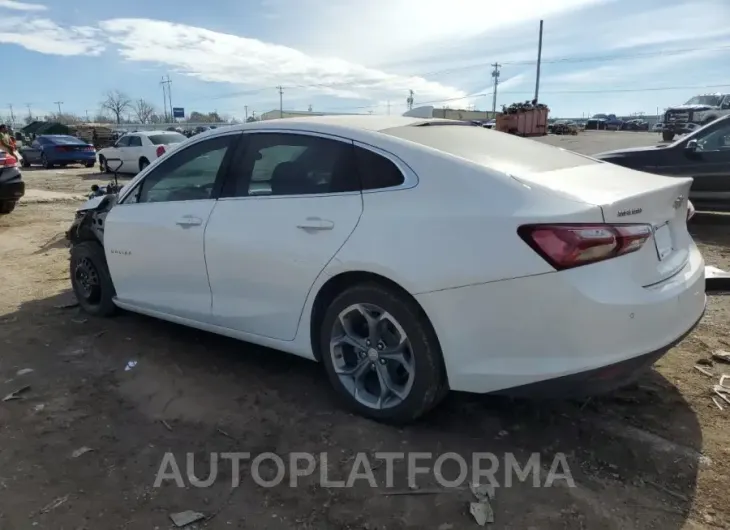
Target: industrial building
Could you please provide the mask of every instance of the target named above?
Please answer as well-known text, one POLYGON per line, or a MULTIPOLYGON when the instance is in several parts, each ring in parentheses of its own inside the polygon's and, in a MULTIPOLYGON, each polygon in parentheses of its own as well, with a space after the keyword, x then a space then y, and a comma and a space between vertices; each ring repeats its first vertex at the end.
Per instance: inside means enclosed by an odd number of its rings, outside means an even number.
POLYGON ((403 116, 421 118, 436 118, 457 120, 470 121, 487 121, 496 118, 496 112, 487 111, 443 108, 436 108, 432 106, 423 106, 409 110, 403 114, 403 116))
POLYGON ((261 114, 259 117, 260 120, 267 120, 285 118, 291 118, 313 116, 342 115, 357 115, 357 113, 347 113, 325 112, 282 110, 276 109, 261 114))

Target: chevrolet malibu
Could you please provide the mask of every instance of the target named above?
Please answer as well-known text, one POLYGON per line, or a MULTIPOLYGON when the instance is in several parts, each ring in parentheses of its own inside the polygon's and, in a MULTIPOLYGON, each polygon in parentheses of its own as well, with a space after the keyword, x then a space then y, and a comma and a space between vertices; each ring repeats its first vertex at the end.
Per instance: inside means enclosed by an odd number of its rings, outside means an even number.
POLYGON ((386 116, 338 116, 274 120, 215 130, 193 137, 150 164, 116 195, 95 198, 81 208, 66 236, 72 241, 70 268, 72 286, 81 306, 92 315, 109 316, 120 308, 258 344, 321 362, 340 400, 364 416, 397 424, 414 420, 436 406, 448 390, 560 397, 603 392, 630 382, 695 327, 705 308, 704 261, 687 230, 689 178, 668 178, 634 171, 561 149, 461 122, 386 116))

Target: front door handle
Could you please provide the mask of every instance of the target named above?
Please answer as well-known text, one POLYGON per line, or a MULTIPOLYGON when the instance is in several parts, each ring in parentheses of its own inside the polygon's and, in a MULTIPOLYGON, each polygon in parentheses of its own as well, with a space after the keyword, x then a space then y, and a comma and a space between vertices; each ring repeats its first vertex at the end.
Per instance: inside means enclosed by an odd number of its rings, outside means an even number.
POLYGON ((330 230, 334 228, 334 222, 329 220, 318 218, 320 217, 308 217, 304 222, 297 225, 297 228, 304 230, 330 230))
POLYGON ((176 222, 176 224, 182 227, 197 226, 202 225, 203 221, 202 219, 191 215, 186 215, 179 218, 176 222))

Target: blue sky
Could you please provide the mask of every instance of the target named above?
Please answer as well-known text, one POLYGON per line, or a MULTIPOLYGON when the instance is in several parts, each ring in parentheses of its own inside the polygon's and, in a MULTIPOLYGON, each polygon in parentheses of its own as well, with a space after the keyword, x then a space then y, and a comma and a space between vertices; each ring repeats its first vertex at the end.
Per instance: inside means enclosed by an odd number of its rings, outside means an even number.
POLYGON ((107 90, 118 90, 162 108, 161 76, 171 75, 173 105, 200 111, 213 111, 241 118, 247 110, 259 114, 279 107, 278 84, 284 87, 284 108, 330 111, 387 113, 403 113, 410 88, 415 92, 416 105, 429 102, 438 107, 491 109, 491 62, 502 62, 498 105, 533 98, 539 18, 545 18, 541 96, 554 116, 573 117, 598 113, 652 113, 702 92, 730 91, 730 0, 208 0, 204 2, 181 2, 177 0, 130 0, 120 3, 91 0, 0 1, 0 48, 5 69, 0 115, 6 117, 13 103, 16 115, 26 115, 28 103, 35 115, 54 111, 59 100, 65 112, 96 114, 107 90))

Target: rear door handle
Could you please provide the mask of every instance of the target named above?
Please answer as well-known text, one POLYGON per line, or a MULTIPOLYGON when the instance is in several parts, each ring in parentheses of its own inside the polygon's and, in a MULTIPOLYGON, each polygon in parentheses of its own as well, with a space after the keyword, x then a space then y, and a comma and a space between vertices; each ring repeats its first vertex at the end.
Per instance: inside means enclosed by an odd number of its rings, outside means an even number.
POLYGON ((297 225, 297 228, 304 230, 330 230, 334 228, 334 222, 329 220, 322 219, 318 217, 308 217, 304 222, 297 225))
POLYGON ((202 219, 191 215, 186 215, 179 218, 176 222, 176 224, 183 227, 196 226, 202 225, 203 221, 202 219))

